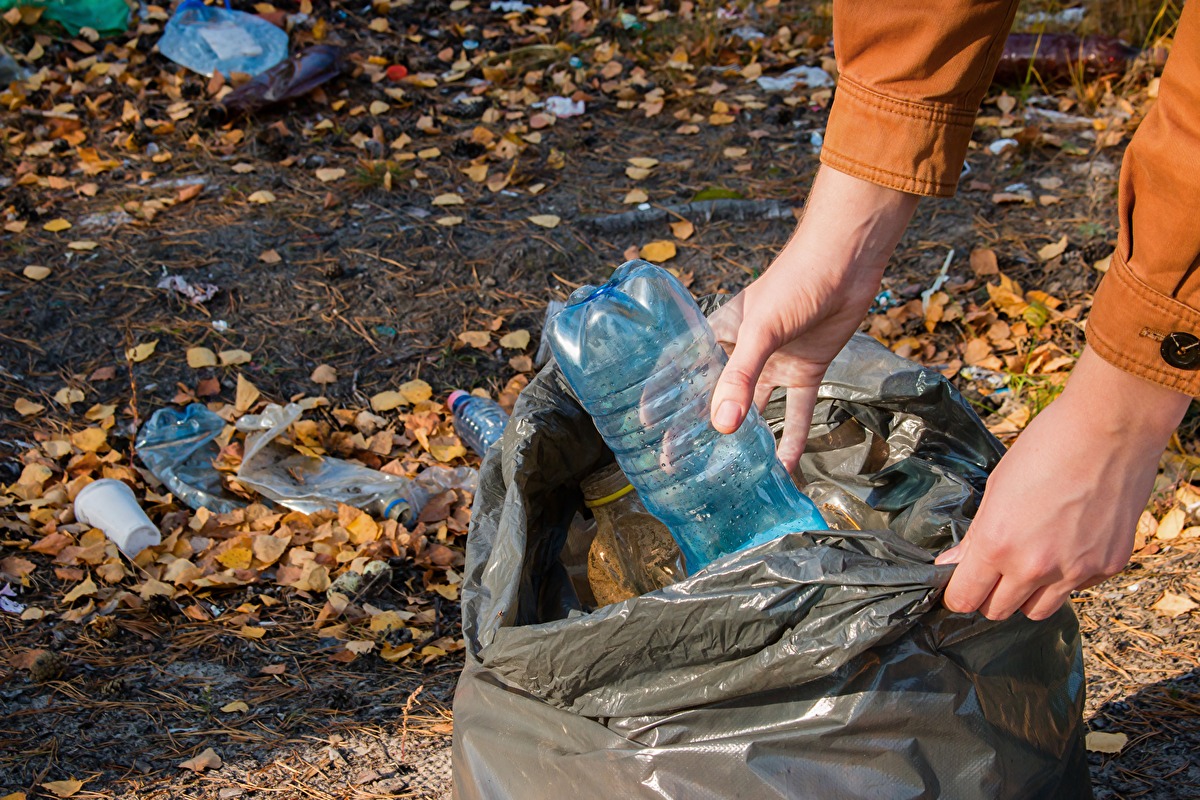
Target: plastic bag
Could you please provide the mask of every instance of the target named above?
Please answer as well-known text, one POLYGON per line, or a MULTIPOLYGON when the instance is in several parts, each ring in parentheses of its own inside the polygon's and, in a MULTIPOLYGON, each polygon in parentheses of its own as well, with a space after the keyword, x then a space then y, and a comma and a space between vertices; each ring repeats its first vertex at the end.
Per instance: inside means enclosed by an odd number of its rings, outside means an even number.
POLYGON ((158 44, 160 54, 199 74, 210 77, 217 71, 227 76, 235 72, 255 76, 276 65, 288 55, 288 38, 287 33, 260 17, 230 9, 227 0, 225 8, 204 5, 203 0, 183 0, 167 24, 158 44))
POLYGON ((215 121, 222 122, 241 114, 248 114, 267 107, 303 96, 341 74, 343 67, 343 52, 341 48, 331 45, 316 45, 280 63, 229 93, 212 108, 211 115, 215 121))
POLYGON ((83 28, 90 28, 101 34, 116 34, 125 31, 128 26, 130 8, 124 0, 0 0, 0 11, 15 7, 39 7, 44 9, 41 19, 59 22, 71 36, 77 36, 83 28))
MULTIPOLYGON (((271 403, 261 415, 247 415, 238 420, 237 429, 249 432, 241 465, 236 475, 237 482, 288 508, 306 513, 335 508, 341 503, 368 510, 379 517, 390 516, 389 506, 396 500, 404 501, 403 513, 394 516, 405 525, 415 521, 429 500, 448 489, 476 490, 477 471, 469 467, 454 468, 430 467, 411 480, 335 458, 307 456, 274 440, 304 413, 297 403, 282 407, 271 403)), ((227 423, 200 403, 193 403, 182 412, 167 407, 156 412, 139 431, 134 445, 141 461, 178 498, 191 507, 223 513, 245 506, 247 501, 226 489, 211 462, 220 452, 215 440, 227 423)))
MULTIPOLYGON (((1077 622, 1068 605, 1038 624, 1018 616, 1001 623, 947 612, 938 601, 952 568, 933 565, 933 555, 963 536, 1002 449, 958 393, 938 374, 902 359, 867 337, 855 336, 831 366, 820 392, 810 448, 801 464, 814 483, 832 483, 849 511, 865 505, 888 529, 789 535, 720 559, 682 582, 585 614, 557 556, 581 503, 578 482, 610 459, 590 419, 573 399, 552 363, 520 394, 506 438, 484 461, 472 518, 462 596, 466 660, 454 700, 454 785, 459 800, 590 798, 817 798, 835 800, 1050 798, 1080 800, 1091 797, 1082 731, 1083 673, 1077 622)), ((774 425, 782 425, 782 401, 775 401, 763 415, 774 425)))

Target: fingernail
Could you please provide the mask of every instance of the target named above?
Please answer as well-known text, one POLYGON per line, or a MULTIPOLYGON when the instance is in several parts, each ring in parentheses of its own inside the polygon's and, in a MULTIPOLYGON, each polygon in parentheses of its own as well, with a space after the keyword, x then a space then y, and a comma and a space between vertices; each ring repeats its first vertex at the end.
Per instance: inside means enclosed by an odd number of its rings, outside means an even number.
POLYGON ((734 400, 726 400, 719 406, 714 418, 714 426, 720 429, 733 430, 737 428, 740 422, 742 414, 740 407, 734 400))
POLYGON ((936 565, 956 564, 960 562, 961 554, 960 547, 956 546, 938 555, 935 560, 936 565))

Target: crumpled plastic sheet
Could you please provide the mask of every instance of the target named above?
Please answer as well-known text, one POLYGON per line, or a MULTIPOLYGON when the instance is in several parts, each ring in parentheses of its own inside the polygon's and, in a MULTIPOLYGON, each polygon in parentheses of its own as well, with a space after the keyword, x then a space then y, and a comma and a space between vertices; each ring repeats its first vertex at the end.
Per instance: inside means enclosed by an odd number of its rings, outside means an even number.
MULTIPOLYGON (((582 505, 578 482, 612 457, 551 363, 522 391, 503 441, 485 459, 474 507, 462 595, 466 661, 454 702, 454 793, 460 800, 634 798, 978 799, 1091 797, 1082 731, 1083 675, 1078 625, 1069 605, 1039 624, 1018 616, 1003 622, 947 612, 938 601, 953 568, 934 566, 933 555, 962 538, 1002 449, 955 389, 938 374, 900 358, 867 337, 856 335, 832 365, 823 384, 802 469, 816 488, 868 509, 879 530, 795 533, 722 559, 675 585, 585 614, 558 557, 571 521, 582 505)), ((781 397, 763 415, 777 429, 783 421, 781 397)))

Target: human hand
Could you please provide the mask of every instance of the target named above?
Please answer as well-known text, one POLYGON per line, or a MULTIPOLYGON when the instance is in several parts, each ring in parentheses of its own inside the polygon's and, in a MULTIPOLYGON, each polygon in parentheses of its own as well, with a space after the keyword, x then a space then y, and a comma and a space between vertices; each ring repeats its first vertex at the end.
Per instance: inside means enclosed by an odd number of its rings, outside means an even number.
POLYGON ((879 288, 883 270, 917 204, 917 197, 889 189, 823 167, 817 175, 803 218, 791 240, 763 275, 708 318, 719 340, 732 352, 712 396, 711 418, 715 429, 725 434, 738 430, 753 401, 761 410, 775 387, 787 387, 784 432, 776 454, 789 471, 794 470, 804 449, 818 387, 828 365, 859 326, 879 288))
POLYGON ((963 541, 938 556, 936 564, 958 564, 944 593, 944 606, 958 613, 978 610, 990 619, 1003 620, 1019 609, 1031 620, 1049 618, 1076 589, 1095 585, 1124 568, 1132 552, 1137 521, 1152 490, 1162 449, 1186 411, 1191 398, 1128 374, 1085 349, 1062 395, 1032 421, 991 475, 981 506, 963 541))

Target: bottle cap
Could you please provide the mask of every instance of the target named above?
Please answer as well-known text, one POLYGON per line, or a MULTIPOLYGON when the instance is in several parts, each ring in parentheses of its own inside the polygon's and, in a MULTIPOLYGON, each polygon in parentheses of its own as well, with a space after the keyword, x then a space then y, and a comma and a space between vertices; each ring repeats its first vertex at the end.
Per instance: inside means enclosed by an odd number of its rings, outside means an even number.
POLYGON ((470 396, 468 393, 462 390, 454 390, 449 396, 447 400, 447 406, 452 412, 460 400, 470 396))

